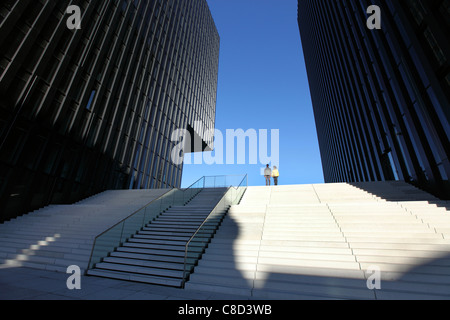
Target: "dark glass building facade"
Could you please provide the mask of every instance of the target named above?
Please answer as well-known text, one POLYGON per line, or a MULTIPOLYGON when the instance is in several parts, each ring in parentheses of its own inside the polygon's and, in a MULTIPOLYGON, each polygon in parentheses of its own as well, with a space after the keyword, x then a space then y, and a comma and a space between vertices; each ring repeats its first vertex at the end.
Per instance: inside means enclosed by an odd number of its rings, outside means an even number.
POLYGON ((201 139, 203 148, 210 146, 213 138, 208 133, 214 128, 220 39, 206 0, 5 0, 0 2, 0 222, 50 204, 72 203, 102 191, 111 189, 180 187, 183 166, 171 162, 171 152, 178 141, 172 141, 171 134, 178 129, 186 129, 201 139), (75 17, 67 10, 70 5, 79 6, 81 14, 81 29, 70 29, 66 21, 75 17))
POLYGON ((337 1, 298 0, 298 20, 308 76, 326 182, 352 182, 402 180, 409 182, 442 198, 449 199, 450 153, 450 41, 450 0, 343 0, 337 1), (370 28, 374 12, 367 9, 373 5, 380 7, 381 29, 370 28))

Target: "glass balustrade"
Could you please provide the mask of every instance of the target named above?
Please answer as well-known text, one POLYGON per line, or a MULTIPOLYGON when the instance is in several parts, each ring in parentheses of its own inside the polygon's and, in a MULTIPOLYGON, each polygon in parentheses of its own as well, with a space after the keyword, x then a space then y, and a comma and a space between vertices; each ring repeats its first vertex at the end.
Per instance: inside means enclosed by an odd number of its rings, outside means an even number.
POLYGON ((198 253, 204 242, 204 238, 209 235, 213 225, 217 223, 219 215, 231 205, 239 201, 245 191, 247 184, 247 176, 217 176, 213 177, 203 177, 185 189, 175 189, 171 190, 141 209, 126 218, 96 237, 91 255, 88 269, 92 268, 111 252, 124 243, 145 226, 155 220, 158 216, 171 207, 176 206, 182 206, 186 204, 205 188, 229 188, 226 194, 217 205, 194 235, 186 246, 185 263, 185 269, 190 261, 192 265, 198 258, 198 253))
POLYGON ((203 189, 204 181, 204 176, 186 189, 173 189, 126 218, 96 237, 89 264, 89 269, 92 268, 111 252, 113 251, 146 225, 150 223, 166 210, 173 206, 182 206, 198 194, 203 189))

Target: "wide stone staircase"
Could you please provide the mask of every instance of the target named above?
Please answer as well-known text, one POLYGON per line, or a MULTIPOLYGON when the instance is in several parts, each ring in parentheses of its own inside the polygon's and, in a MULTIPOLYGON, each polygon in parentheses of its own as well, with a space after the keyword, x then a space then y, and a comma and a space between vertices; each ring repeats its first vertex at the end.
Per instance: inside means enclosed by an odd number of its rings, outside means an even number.
POLYGON ((210 219, 190 244, 185 265, 186 244, 227 189, 203 190, 186 205, 172 206, 117 247, 109 251, 89 271, 89 265, 96 239, 104 232, 147 205, 167 196, 172 190, 130 190, 108 191, 72 205, 53 205, 0 225, 0 268, 28 267, 65 273, 69 265, 77 265, 90 275, 180 287, 183 283, 183 276, 191 272, 183 290, 205 291, 227 293, 239 298, 268 299, 450 299, 450 203, 436 198, 404 182, 371 182, 258 187, 248 187, 239 204, 223 210, 221 218, 210 219), (370 289, 368 285, 374 275, 379 276, 380 288, 370 289))
POLYGON ((332 184, 262 187, 249 187, 239 205, 232 206, 218 231, 186 285, 186 290, 197 290, 224 293, 256 299, 450 299, 450 205, 404 182, 373 182, 353 184, 338 183, 332 184), (381 285, 374 288, 370 283, 381 285), (375 282, 373 275, 380 277, 375 282))
POLYGON ((87 275, 177 287, 181 287, 184 282, 184 278, 190 274, 222 221, 227 208, 204 224, 203 223, 219 201, 223 198, 228 188, 205 188, 186 205, 171 207, 113 251, 93 268, 87 271, 87 275), (202 228, 190 244, 189 250, 186 250, 186 244, 202 224, 202 228))

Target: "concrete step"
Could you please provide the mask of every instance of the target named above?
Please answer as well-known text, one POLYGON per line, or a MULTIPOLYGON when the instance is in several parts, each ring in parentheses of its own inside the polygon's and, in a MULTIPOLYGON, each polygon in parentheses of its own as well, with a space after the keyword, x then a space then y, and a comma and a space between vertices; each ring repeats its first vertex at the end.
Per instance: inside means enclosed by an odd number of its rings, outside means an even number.
MULTIPOLYGON (((435 266, 431 265, 419 266, 415 263, 409 264, 382 263, 377 263, 376 266, 380 268, 381 273, 388 272, 393 272, 406 274, 415 273, 424 274, 441 275, 446 277, 450 276, 450 269, 446 266, 435 266)), ((362 270, 367 270, 375 265, 374 263, 368 262, 361 262, 360 265, 362 270)))
MULTIPOLYGON (((185 238, 189 238, 193 235, 193 231, 187 231, 171 232, 170 229, 165 230, 161 229, 154 229, 151 231, 140 231, 138 235, 142 237, 145 237, 159 239, 160 237, 165 238, 169 237, 182 239, 185 238)), ((212 231, 209 230, 205 230, 201 229, 198 234, 199 237, 210 237, 212 231)))
POLYGON ((261 243, 253 245, 247 244, 240 244, 236 243, 231 245, 218 243, 215 238, 208 247, 207 251, 213 251, 222 253, 226 255, 229 254, 242 254, 242 252, 255 252, 256 255, 259 252, 263 253, 266 252, 272 253, 271 252, 291 254, 301 254, 320 253, 334 255, 352 255, 352 251, 350 248, 318 247, 313 244, 310 246, 305 245, 303 246, 288 246, 268 245, 264 245, 261 243))
MULTIPOLYGON (((200 224, 196 226, 171 225, 166 225, 158 224, 160 225, 153 224, 155 225, 150 225, 146 227, 142 228, 142 231, 157 232, 163 232, 170 231, 182 233, 191 233, 196 232, 200 226, 200 224)), ((202 226, 202 230, 215 230, 215 227, 212 227, 208 225, 207 225, 203 227, 202 226)))
POLYGON ((114 263, 101 262, 101 263, 96 264, 95 269, 103 270, 124 272, 143 275, 151 276, 172 278, 181 280, 183 277, 183 271, 168 270, 164 269, 147 267, 135 266, 129 265, 125 265, 114 263))
POLYGON ((183 227, 198 227, 201 223, 202 221, 195 222, 191 221, 184 221, 170 220, 166 221, 157 219, 159 220, 152 221, 151 226, 157 227, 160 226, 178 227, 176 226, 183 227))
POLYGON ((317 260, 329 261, 352 262, 356 262, 357 259, 352 255, 347 253, 343 254, 334 254, 318 252, 309 252, 311 253, 303 252, 285 252, 263 251, 259 251, 259 258, 287 259, 302 260, 312 260, 319 261, 317 260))
POLYGON ((450 258, 436 259, 432 257, 408 256, 409 257, 401 256, 391 256, 369 255, 357 255, 356 258, 357 262, 362 263, 368 263, 373 265, 384 264, 393 264, 397 265, 399 264, 411 266, 409 265, 424 265, 444 267, 450 267, 450 258))
MULTIPOLYGON (((165 245, 146 243, 131 242, 127 242, 122 245, 125 247, 132 247, 136 248, 147 249, 165 251, 176 251, 183 252, 184 254, 185 249, 185 245, 165 245)), ((204 250, 195 246, 191 248, 190 247, 190 251, 198 252, 202 252, 204 250)))
MULTIPOLYGON (((191 234, 183 235, 167 235, 169 234, 158 235, 145 233, 145 234, 140 233, 138 234, 133 236, 133 238, 138 239, 167 241, 176 241, 180 242, 181 241, 186 243, 191 237, 191 234)), ((202 241, 207 241, 210 237, 210 233, 199 233, 201 234, 195 236, 195 241, 201 242, 202 241)))
POLYGON ((158 240, 171 241, 187 241, 191 238, 188 236, 184 236, 176 234, 175 235, 162 233, 158 235, 158 234, 146 232, 147 233, 144 233, 140 232, 132 237, 135 239, 158 240))
POLYGON ((161 218, 184 218, 188 219, 192 218, 199 219, 204 219, 208 216, 210 211, 206 213, 198 213, 178 212, 166 212, 161 215, 161 218))
POLYGON ((99 269, 91 269, 87 271, 87 275, 121 280, 138 282, 164 286, 175 287, 182 287, 182 280, 165 277, 151 276, 140 274, 125 272, 121 272, 109 270, 99 269))
MULTIPOLYGON (((172 270, 183 271, 185 266, 184 265, 184 261, 181 263, 176 263, 164 261, 156 261, 145 259, 136 259, 126 258, 114 256, 115 257, 108 257, 104 258, 102 262, 116 264, 134 266, 153 268, 168 270, 172 270)), ((192 265, 187 265, 185 269, 190 271, 192 269, 192 265)))
POLYGON ((277 240, 284 239, 282 240, 303 241, 314 241, 321 242, 319 241, 330 242, 346 242, 346 239, 342 236, 322 236, 318 239, 317 235, 299 235, 291 234, 293 235, 283 233, 282 235, 274 233, 272 234, 267 234, 269 235, 264 234, 263 237, 264 240, 277 240))
MULTIPOLYGON (((160 245, 181 246, 185 246, 189 239, 184 241, 174 240, 168 240, 170 239, 164 240, 147 239, 137 238, 130 238, 129 240, 128 238, 128 243, 132 244, 136 243, 143 244, 160 245)), ((206 239, 200 240, 198 238, 194 238, 192 242, 191 240, 190 246, 200 246, 202 247, 210 241, 206 239)))
MULTIPOLYGON (((180 257, 184 258, 185 256, 185 252, 183 251, 173 251, 175 250, 170 251, 154 249, 148 249, 140 247, 124 246, 123 246, 116 249, 117 252, 135 253, 140 254, 162 256, 176 257, 180 257)), ((197 259, 200 257, 200 253, 196 252, 189 251, 188 253, 188 257, 190 258, 197 259)))
MULTIPOLYGON (((110 253, 109 257, 113 257, 131 259, 144 260, 160 262, 166 262, 178 264, 184 264, 185 261, 184 256, 182 257, 167 256, 147 254, 124 252, 115 251, 115 252, 110 253)), ((196 259, 187 259, 187 263, 191 265, 195 265, 196 259)))
POLYGON ((198 223, 198 222, 202 223, 206 218, 207 217, 196 218, 192 217, 188 217, 172 216, 161 215, 157 220, 159 222, 165 221, 170 222, 176 221, 177 222, 198 223))
POLYGON ((218 293, 227 294, 235 296, 242 296, 247 297, 252 296, 252 288, 241 288, 237 286, 221 286, 215 283, 210 284, 208 283, 203 283, 195 281, 195 277, 194 280, 189 280, 185 285, 185 289, 195 291, 202 291, 218 293))
POLYGON ((361 252, 357 250, 391 250, 396 253, 400 254, 404 251, 408 252, 411 251, 426 251, 434 254, 436 252, 444 252, 442 253, 450 252, 450 244, 439 244, 433 243, 429 244, 410 242, 412 243, 395 243, 383 242, 385 243, 377 242, 369 242, 365 241, 361 242, 352 241, 348 246, 352 249, 354 253, 361 252))
MULTIPOLYGON (((368 289, 365 281, 350 279, 351 280, 336 279, 330 279, 328 282, 323 279, 314 282, 310 280, 308 284, 304 282, 303 278, 298 279, 294 276, 289 276, 281 275, 274 280, 271 276, 268 280, 265 278, 255 280, 254 284, 256 288, 253 292, 253 296, 256 298, 271 297, 277 296, 278 298, 299 295, 299 291, 302 295, 313 296, 322 299, 340 299, 363 300, 374 300, 375 298, 374 293, 368 289)), ((262 277, 265 277, 266 275, 257 274, 262 277)))
POLYGON ((211 285, 228 287, 232 287, 238 289, 234 293, 244 290, 252 290, 253 283, 241 277, 235 276, 237 277, 230 276, 229 274, 215 275, 203 274, 199 274, 193 273, 189 282, 190 283, 201 283, 211 285))
MULTIPOLYGON (((196 229, 203 223, 201 222, 179 222, 175 221, 171 222, 167 221, 154 221, 145 228, 142 230, 146 230, 146 228, 164 228, 183 229, 196 229)), ((214 221, 209 222, 209 221, 204 224, 205 227, 211 228, 215 228, 215 224, 214 221)))
POLYGON ((362 237, 346 237, 346 239, 350 245, 353 243, 360 243, 364 242, 368 243, 372 242, 376 243, 393 244, 428 244, 439 245, 443 244, 448 245, 450 242, 448 239, 444 239, 441 235, 440 237, 438 234, 436 238, 425 238, 427 237, 421 238, 414 237, 408 238, 400 238, 381 236, 371 235, 367 235, 362 237))

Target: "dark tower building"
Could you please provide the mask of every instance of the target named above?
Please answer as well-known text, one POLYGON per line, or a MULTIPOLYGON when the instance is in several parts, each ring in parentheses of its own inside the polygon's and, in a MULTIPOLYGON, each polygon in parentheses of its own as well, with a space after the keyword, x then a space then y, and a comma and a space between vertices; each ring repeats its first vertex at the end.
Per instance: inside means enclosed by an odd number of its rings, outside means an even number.
POLYGON ((204 148, 211 146, 213 137, 207 132, 214 128, 220 39, 206 0, 94 0, 3 0, 0 4, 0 222, 49 204, 71 203, 105 190, 111 189, 180 187, 183 166, 171 162, 171 152, 177 142, 171 139, 171 133, 178 129, 186 129, 200 139, 204 148), (67 10, 72 4, 80 8, 80 30, 69 26, 77 17, 74 11, 67 10))
POLYGON ((326 182, 352 182, 402 180, 409 182, 442 198, 450 198, 449 178, 450 174, 450 125, 450 0, 344 0, 336 1, 298 0, 298 19, 315 115, 325 178, 326 182), (378 6, 381 14, 377 17, 372 10, 371 5, 378 6), (373 28, 373 21, 379 22, 381 29, 373 28))

